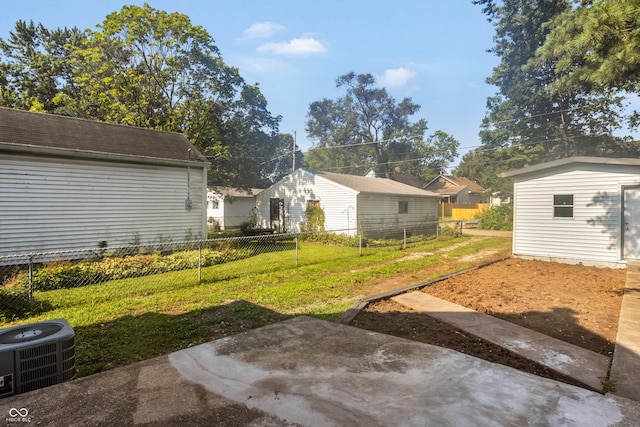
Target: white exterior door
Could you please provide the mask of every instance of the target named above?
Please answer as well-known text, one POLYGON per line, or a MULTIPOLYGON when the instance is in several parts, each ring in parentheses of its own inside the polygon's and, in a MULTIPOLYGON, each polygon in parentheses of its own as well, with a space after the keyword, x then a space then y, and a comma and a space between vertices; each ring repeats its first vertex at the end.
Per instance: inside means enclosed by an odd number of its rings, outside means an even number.
POLYGON ((640 188, 624 189, 624 214, 623 235, 624 241, 623 258, 628 259, 640 259, 640 188))

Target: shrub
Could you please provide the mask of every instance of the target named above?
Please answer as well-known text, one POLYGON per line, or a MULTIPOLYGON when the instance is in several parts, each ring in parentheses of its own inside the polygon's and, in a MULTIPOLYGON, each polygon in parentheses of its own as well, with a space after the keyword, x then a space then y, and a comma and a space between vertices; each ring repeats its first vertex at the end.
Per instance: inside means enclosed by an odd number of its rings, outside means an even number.
POLYGON ((305 211, 306 222, 303 227, 303 231, 312 232, 323 232, 325 223, 325 214, 323 209, 317 204, 310 204, 305 211))
MULTIPOLYGON (((46 263, 33 271, 33 289, 43 291, 79 287, 102 282, 143 276, 187 269, 197 268, 198 262, 198 250, 189 250, 163 255, 161 253, 143 254, 121 257, 111 256, 100 259, 85 260, 80 262, 60 261, 46 263)), ((229 248, 223 251, 203 247, 200 254, 201 266, 204 267, 249 257, 255 254, 251 248, 229 248)), ((0 286, 5 291, 16 289, 20 290, 28 287, 28 278, 26 273, 22 272, 6 280, 4 286, 0 286)))
MULTIPOLYGON (((326 232, 322 233, 316 233, 304 234, 300 235, 300 240, 312 241, 321 243, 325 243, 334 245, 348 247, 359 247, 360 243, 360 237, 357 235, 353 236, 349 236, 342 234, 338 234, 326 232)), ((361 241, 364 248, 367 244, 368 240, 364 236, 361 241)))
POLYGON ((50 309, 49 304, 35 299, 31 300, 29 297, 29 291, 27 287, 20 287, 16 286, 6 287, 0 285, 0 321, 5 322, 11 321, 19 318, 23 318, 38 314, 50 309))
POLYGON ((504 204, 499 206, 495 206, 483 212, 476 217, 480 221, 479 228, 487 230, 513 230, 513 207, 509 204, 504 204))

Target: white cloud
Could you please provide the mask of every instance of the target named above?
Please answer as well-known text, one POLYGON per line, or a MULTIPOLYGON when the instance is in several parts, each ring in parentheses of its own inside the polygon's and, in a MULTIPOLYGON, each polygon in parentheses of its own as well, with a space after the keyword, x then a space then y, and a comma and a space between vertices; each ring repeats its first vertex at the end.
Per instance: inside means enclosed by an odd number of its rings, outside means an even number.
POLYGON ((262 45, 257 48, 257 51, 261 53, 273 53, 279 55, 308 55, 324 53, 327 49, 322 43, 312 38, 297 38, 283 43, 269 43, 262 45))
POLYGON ((252 39, 261 38, 268 38, 272 36, 276 33, 287 29, 285 26, 267 21, 263 22, 259 22, 254 24, 250 27, 244 30, 244 34, 246 38, 252 39))
POLYGON ((402 67, 394 69, 388 69, 384 71, 383 75, 378 78, 378 82, 384 87, 393 88, 398 88, 406 86, 409 81, 414 78, 418 74, 414 71, 402 67))

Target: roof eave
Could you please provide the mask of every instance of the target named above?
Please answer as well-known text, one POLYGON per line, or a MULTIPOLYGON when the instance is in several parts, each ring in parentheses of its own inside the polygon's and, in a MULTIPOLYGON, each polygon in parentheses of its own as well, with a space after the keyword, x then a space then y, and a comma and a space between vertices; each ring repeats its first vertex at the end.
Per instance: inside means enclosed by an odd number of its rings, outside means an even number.
POLYGON ((0 152, 6 152, 18 154, 26 154, 64 158, 76 158, 89 160, 112 161, 117 161, 125 163, 152 164, 156 165, 177 166, 195 166, 204 168, 208 167, 212 164, 207 161, 170 159, 147 156, 138 156, 122 154, 108 153, 93 151, 46 147, 24 144, 9 143, 0 141, 0 152))
POLYGON ((613 158, 591 157, 570 157, 543 163, 536 165, 511 171, 501 173, 497 176, 504 178, 512 178, 537 172, 549 169, 556 168, 572 164, 603 164, 612 165, 635 166, 640 166, 640 159, 632 158, 613 158))

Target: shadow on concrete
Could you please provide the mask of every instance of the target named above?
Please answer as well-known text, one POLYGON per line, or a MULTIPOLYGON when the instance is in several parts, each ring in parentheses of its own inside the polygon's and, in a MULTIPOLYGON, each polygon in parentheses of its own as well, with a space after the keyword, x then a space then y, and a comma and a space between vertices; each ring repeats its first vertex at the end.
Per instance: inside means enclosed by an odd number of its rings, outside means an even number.
MULTIPOLYGON (((243 300, 238 300, 228 303, 173 315, 160 313, 146 313, 138 315, 126 315, 109 322, 87 326, 73 327, 76 334, 76 365, 77 377, 82 377, 169 353, 223 337, 236 334, 285 320, 292 317, 243 300)), ((316 318, 330 320, 336 315, 326 314, 316 318)))
MULTIPOLYGON (((593 388, 572 377, 560 373, 542 364, 519 355, 503 347, 480 338, 462 329, 436 319, 426 314, 411 310, 398 303, 384 300, 384 308, 379 312, 374 302, 369 310, 362 310, 349 325, 356 327, 447 348, 482 359, 514 368, 529 373, 589 389, 593 388)), ((527 312, 512 316, 496 316, 506 321, 536 330, 536 328, 531 328, 531 323, 523 322, 525 315, 528 320, 534 319, 538 322, 548 321, 549 316, 561 317, 560 324, 556 325, 559 331, 553 334, 546 328, 538 328, 537 331, 572 344, 598 352, 593 348, 613 350, 613 344, 602 337, 589 331, 577 324, 573 310, 559 308, 554 313, 536 312, 527 312), (566 330, 571 330, 571 340, 566 339, 566 330)), ((610 358, 612 353, 600 353, 610 358)), ((454 315, 464 315, 462 312, 454 315)))

